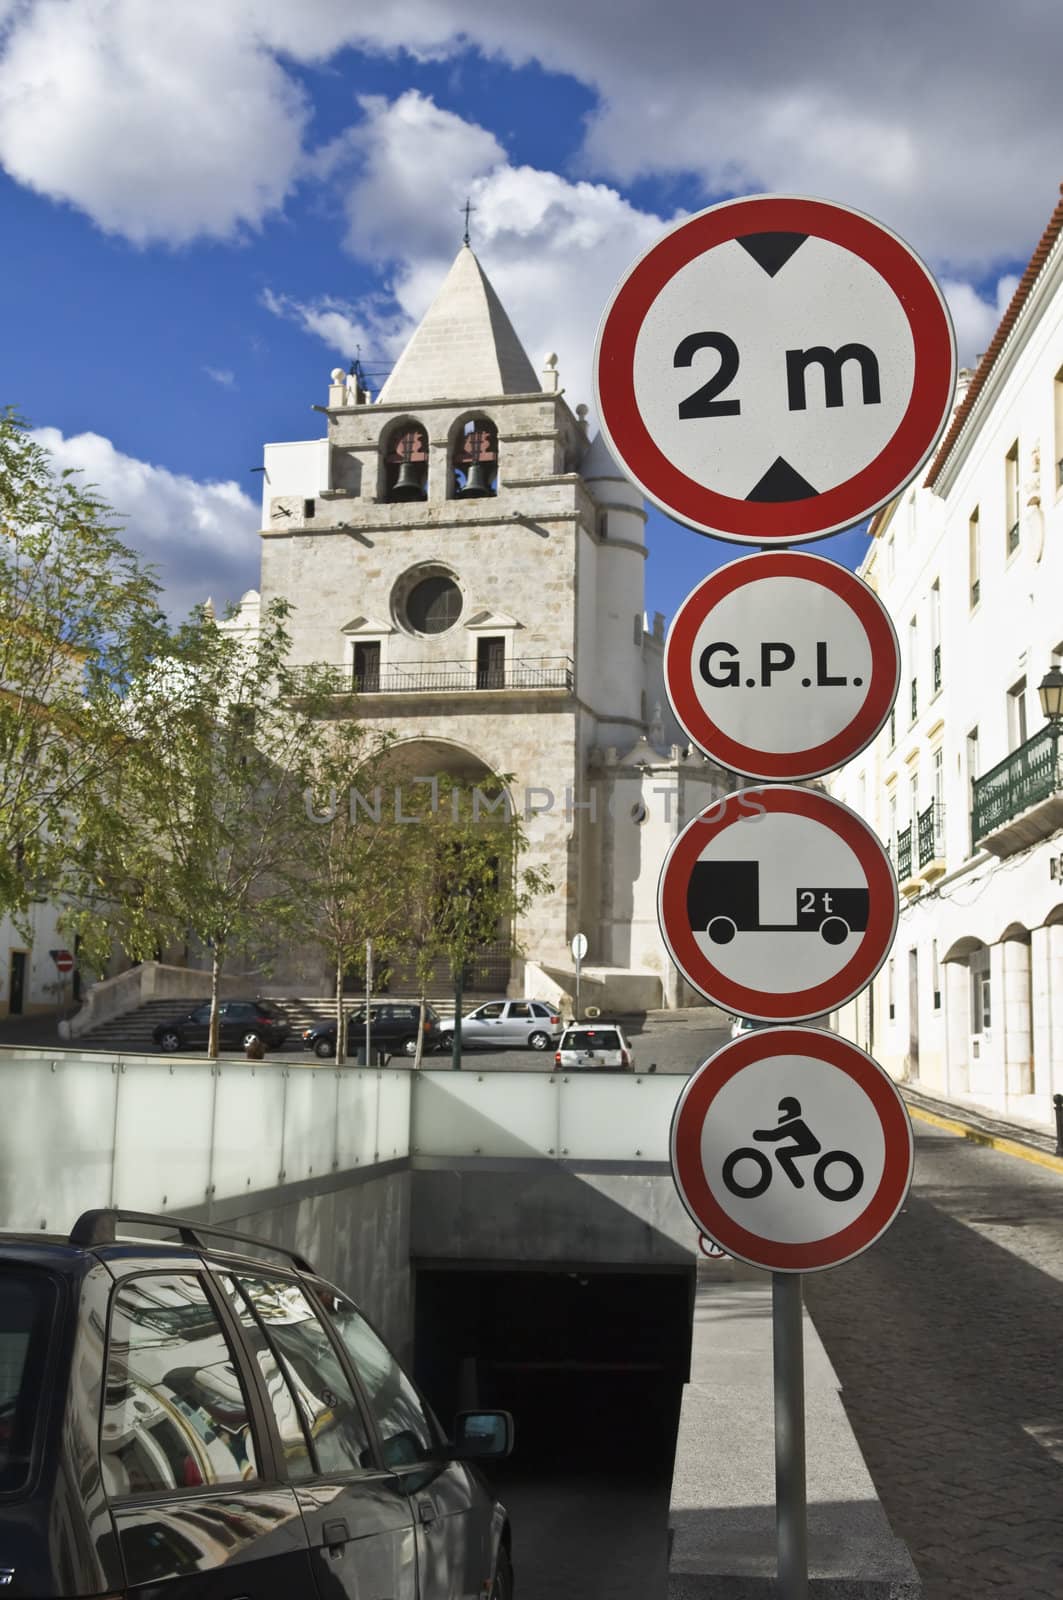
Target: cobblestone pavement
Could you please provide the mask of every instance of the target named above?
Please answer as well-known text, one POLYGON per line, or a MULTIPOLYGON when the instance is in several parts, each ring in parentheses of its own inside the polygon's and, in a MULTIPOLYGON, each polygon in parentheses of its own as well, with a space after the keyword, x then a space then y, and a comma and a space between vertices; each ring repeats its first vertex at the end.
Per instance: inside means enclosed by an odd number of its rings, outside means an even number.
POLYGON ((906 1210, 880 1242, 851 1264, 805 1278, 806 1302, 840 1380, 844 1404, 895 1532, 907 1542, 924 1583, 925 1600, 1060 1600, 1063 1584, 1063 1176, 916 1121, 916 1177, 906 1210))

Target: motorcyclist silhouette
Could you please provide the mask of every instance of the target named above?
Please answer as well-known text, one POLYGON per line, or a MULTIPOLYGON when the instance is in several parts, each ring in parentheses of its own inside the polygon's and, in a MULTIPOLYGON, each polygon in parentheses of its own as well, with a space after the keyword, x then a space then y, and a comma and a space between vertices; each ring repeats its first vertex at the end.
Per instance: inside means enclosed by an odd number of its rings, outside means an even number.
POLYGON ((783 1139, 791 1139, 792 1143, 776 1150, 777 1159, 791 1182, 798 1188, 805 1186, 805 1179, 796 1166, 796 1160, 800 1157, 817 1155, 822 1147, 803 1119, 800 1103, 795 1097, 786 1096, 778 1102, 779 1126, 765 1130, 754 1130, 753 1139, 773 1142, 783 1139))

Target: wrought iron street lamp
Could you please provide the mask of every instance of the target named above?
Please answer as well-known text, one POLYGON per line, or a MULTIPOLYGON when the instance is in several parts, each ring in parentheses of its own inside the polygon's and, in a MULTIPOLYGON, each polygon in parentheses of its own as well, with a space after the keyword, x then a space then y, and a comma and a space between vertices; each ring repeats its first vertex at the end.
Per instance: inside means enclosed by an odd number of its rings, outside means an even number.
POLYGON ((1042 712, 1056 734, 1063 728, 1063 670, 1054 665, 1045 675, 1038 686, 1038 691, 1042 712))

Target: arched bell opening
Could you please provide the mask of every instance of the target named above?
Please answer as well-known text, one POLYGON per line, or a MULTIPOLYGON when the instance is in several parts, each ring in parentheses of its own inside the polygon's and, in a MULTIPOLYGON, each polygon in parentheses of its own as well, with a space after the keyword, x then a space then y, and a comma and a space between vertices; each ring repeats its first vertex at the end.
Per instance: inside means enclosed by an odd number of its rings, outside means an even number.
POLYGON ((452 493, 454 498, 469 499, 490 497, 497 494, 499 457, 497 428, 488 418, 472 417, 457 426, 451 442, 452 493))
POLYGON ((383 455, 384 476, 383 497, 385 501, 398 503, 427 500, 428 442, 425 429, 415 422, 405 420, 394 425, 387 435, 383 455))

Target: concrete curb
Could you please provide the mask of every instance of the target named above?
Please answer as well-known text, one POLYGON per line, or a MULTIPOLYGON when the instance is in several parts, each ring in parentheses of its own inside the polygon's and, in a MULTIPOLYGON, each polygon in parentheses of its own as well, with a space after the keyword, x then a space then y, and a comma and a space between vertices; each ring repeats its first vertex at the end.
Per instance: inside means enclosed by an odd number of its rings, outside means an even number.
POLYGON ((1020 1143, 1015 1140, 928 1110, 906 1099, 909 1112, 913 1118, 959 1135, 973 1142, 1054 1171, 1063 1175, 1063 1159, 1033 1146, 1020 1143))

